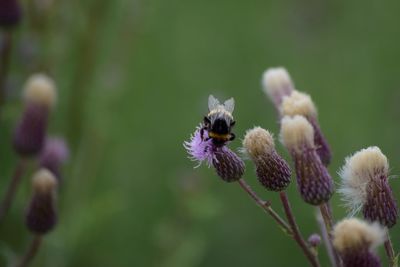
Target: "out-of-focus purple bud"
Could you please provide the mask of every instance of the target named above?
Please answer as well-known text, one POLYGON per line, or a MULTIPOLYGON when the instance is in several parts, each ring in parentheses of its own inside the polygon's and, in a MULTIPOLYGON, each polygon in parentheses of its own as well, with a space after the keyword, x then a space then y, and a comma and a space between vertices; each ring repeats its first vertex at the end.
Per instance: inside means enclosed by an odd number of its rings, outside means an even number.
POLYGON ((61 177, 61 169, 62 165, 66 162, 69 156, 69 150, 67 145, 64 140, 65 139, 55 137, 53 138, 47 138, 43 149, 40 154, 39 160, 39 164, 41 168, 47 169, 53 173, 56 177, 59 181, 61 177))
POLYGON ((10 27, 14 26, 18 24, 21 18, 21 8, 19 2, 16 0, 3 0, 1 1, 0 10, 0 27, 10 27))
POLYGON ((24 89, 24 95, 25 109, 21 118, 16 127, 13 138, 13 145, 15 150, 19 155, 24 157, 37 155, 42 149, 45 142, 48 120, 49 113, 52 107, 54 106, 56 98, 56 92, 54 82, 48 77, 42 74, 35 74, 29 78, 24 89))
POLYGON ((311 235, 310 235, 308 239, 308 243, 313 247, 317 247, 321 243, 321 239, 320 235, 319 235, 315 233, 311 235))
POLYGON ((41 235, 45 234, 54 228, 57 221, 56 194, 57 181, 53 174, 49 171, 45 169, 41 169, 35 173, 32 180, 33 192, 27 211, 26 218, 26 224, 28 229, 33 233, 41 235))

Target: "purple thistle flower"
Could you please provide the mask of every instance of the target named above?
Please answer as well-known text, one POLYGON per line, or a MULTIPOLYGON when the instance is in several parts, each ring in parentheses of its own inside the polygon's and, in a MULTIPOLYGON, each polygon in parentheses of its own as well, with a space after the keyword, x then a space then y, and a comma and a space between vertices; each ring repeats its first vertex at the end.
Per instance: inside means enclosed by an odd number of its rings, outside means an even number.
POLYGON ((339 191, 352 213, 352 215, 361 209, 365 218, 369 221, 376 221, 389 228, 395 225, 398 217, 398 211, 396 201, 388 182, 389 164, 387 158, 378 147, 370 147, 361 150, 346 159, 345 165, 341 169, 340 174, 342 181, 341 187, 339 191))
POLYGON ((262 85, 264 93, 268 96, 275 106, 278 111, 284 97, 290 95, 294 89, 294 85, 290 76, 286 69, 282 67, 277 67, 275 68, 270 68, 266 70, 263 74, 262 81, 262 85))
POLYGON ((16 0, 2 0, 1 2, 0 15, 0 26, 5 27, 11 27, 16 25, 19 23, 21 16, 21 8, 19 2, 16 0))
POLYGON ((369 221, 377 221, 389 228, 393 227, 397 223, 398 212, 397 205, 395 200, 391 189, 387 181, 387 177, 381 177, 376 181, 370 182, 366 188, 368 196, 362 210, 365 219, 369 221))
POLYGON ((39 163, 40 167, 47 169, 53 173, 59 181, 61 177, 61 167, 64 162, 66 162, 69 156, 69 150, 67 145, 63 139, 54 137, 55 138, 47 138, 43 149, 40 154, 39 159, 39 163))
POLYGON ((196 167, 199 167, 204 160, 210 168, 215 157, 213 150, 215 147, 213 144, 212 139, 207 140, 208 136, 207 131, 204 131, 203 139, 200 132, 201 126, 199 126, 191 137, 189 141, 184 141, 184 146, 190 156, 190 159, 199 163, 196 167))
POLYGON ((375 248, 383 243, 385 239, 385 231, 378 223, 370 224, 354 218, 343 220, 335 225, 333 232, 333 245, 340 254, 343 261, 343 267, 380 267, 381 265, 379 257, 374 252, 375 248))
POLYGON ((331 158, 331 151, 328 143, 325 137, 322 132, 318 122, 318 115, 317 110, 314 103, 309 95, 294 90, 290 95, 284 97, 280 108, 280 112, 282 117, 287 116, 291 116, 300 115, 305 117, 309 122, 312 126, 314 131, 314 142, 316 149, 316 151, 320 158, 322 162, 325 166, 329 165, 331 158))
POLYGON ((276 152, 273 137, 268 131, 259 127, 256 127, 247 131, 243 143, 243 151, 249 156, 256 166, 256 174, 260 183, 267 189, 271 191, 284 191, 290 183, 291 172, 289 167, 285 160, 276 152))
POLYGON ((381 265, 379 257, 376 254, 365 248, 358 250, 354 251, 350 250, 346 252, 341 254, 343 262, 344 267, 380 267, 381 265))
POLYGON ((203 161, 205 161, 209 167, 212 166, 214 167, 217 173, 224 181, 229 182, 237 181, 243 176, 245 168, 244 162, 231 150, 225 145, 221 146, 217 146, 213 143, 212 139, 207 140, 208 135, 207 131, 204 131, 204 135, 202 140, 200 129, 202 127, 198 127, 195 132, 191 137, 190 141, 185 141, 184 146, 189 154, 191 159, 198 162, 198 164, 196 167, 200 166, 203 161))
POLYGON ((317 153, 314 143, 314 131, 310 123, 302 116, 297 115, 292 118, 287 116, 282 119, 281 124, 281 136, 284 144, 290 153, 294 161, 298 188, 303 199, 306 202, 313 205, 319 205, 328 201, 334 192, 334 188, 333 181, 326 168, 322 163, 320 158, 317 153))

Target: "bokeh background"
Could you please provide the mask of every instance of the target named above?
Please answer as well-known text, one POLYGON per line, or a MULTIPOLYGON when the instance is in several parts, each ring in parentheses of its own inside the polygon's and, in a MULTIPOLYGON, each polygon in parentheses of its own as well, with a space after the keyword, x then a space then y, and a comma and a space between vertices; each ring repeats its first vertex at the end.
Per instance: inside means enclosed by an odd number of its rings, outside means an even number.
MULTIPOLYGON (((66 136, 71 148, 71 157, 64 171, 64 179, 59 198, 60 221, 58 227, 47 236, 33 266, 73 267, 78 266, 153 266, 176 267, 219 266, 306 266, 307 262, 294 242, 284 235, 236 184, 226 184, 204 166, 194 170, 195 163, 188 160, 182 142, 188 138, 207 110, 207 96, 213 94, 221 99, 235 97, 236 134, 239 138, 230 145, 237 149, 247 128, 260 125, 279 135, 275 111, 260 89, 261 74, 267 67, 284 66, 289 70, 298 89, 310 93, 318 107, 321 126, 333 149, 334 159, 329 169, 337 182, 337 173, 346 155, 367 146, 378 144, 390 160, 392 175, 400 172, 399 112, 400 86, 400 52, 399 1, 316 0, 250 1, 117 0, 113 1, 94 0, 82 1, 23 0, 24 17, 15 34, 8 104, 2 110, 0 132, 1 194, 5 189, 17 160, 10 143, 13 128, 22 110, 20 94, 23 83, 32 72, 43 71, 49 73, 58 84, 59 94, 58 106, 52 116, 50 133, 66 136)), ((10 213, 0 230, 0 266, 20 255, 26 248, 31 238, 24 225, 23 215, 30 192, 30 176, 28 172, 10 213)), ((302 232, 306 236, 317 231, 314 208, 302 202, 293 182, 288 191, 302 232)), ((276 209, 281 212, 277 195, 266 191, 257 184, 252 165, 248 162, 245 178, 263 198, 272 200, 276 209)), ((346 216, 339 198, 336 194, 332 199, 336 219, 346 216)), ((400 248, 399 227, 392 229, 392 236, 396 249, 400 248)), ((399 198, 400 181, 394 178, 391 183, 399 198)), ((320 249, 323 266, 329 266, 324 249, 320 249)), ((286 153, 279 144, 278 149, 288 158, 286 153)))

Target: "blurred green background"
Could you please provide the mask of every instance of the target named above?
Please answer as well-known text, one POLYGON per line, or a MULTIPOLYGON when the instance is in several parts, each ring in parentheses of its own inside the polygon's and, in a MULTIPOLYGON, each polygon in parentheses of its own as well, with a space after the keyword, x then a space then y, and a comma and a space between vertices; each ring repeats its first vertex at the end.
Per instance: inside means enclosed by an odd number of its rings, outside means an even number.
MULTIPOLYGON (((222 99, 233 96, 236 101, 235 117, 237 121, 235 132, 239 138, 230 145, 235 149, 240 146, 240 139, 248 128, 259 125, 279 135, 274 107, 265 97, 260 87, 261 74, 267 67, 286 66, 298 89, 310 93, 318 106, 320 123, 334 153, 331 174, 338 181, 337 173, 345 156, 366 146, 379 145, 390 160, 392 175, 400 172, 399 130, 400 68, 400 32, 399 1, 319 1, 315 0, 253 1, 224 0, 214 1, 153 0, 75 1, 32 0, 24 2, 24 19, 15 34, 9 100, 2 113, 0 131, 1 193, 5 189, 17 160, 10 143, 13 128, 21 112, 20 93, 23 83, 32 72, 46 71, 56 80, 59 90, 59 102, 52 118, 50 133, 66 136, 72 150, 59 197, 60 222, 57 228, 47 237, 33 265, 65 267, 80 266, 161 266, 165 267, 226 266, 306 266, 307 262, 297 246, 243 193, 237 184, 228 184, 221 181, 212 170, 203 166, 193 170, 195 164, 189 161, 181 143, 188 138, 207 110, 207 97, 211 93, 222 99)), ((0 266, 5 266, 6 259, 13 259, 25 250, 31 238, 24 225, 23 214, 30 192, 29 173, 6 220, 0 228, 0 266)), ((317 231, 314 208, 302 202, 293 182, 288 191, 302 232, 306 236, 317 231)), ((281 210, 276 194, 264 190, 256 182, 252 165, 248 162, 245 178, 263 198, 272 200, 277 212, 281 210)), ((333 206, 336 219, 346 216, 339 197, 334 195, 333 206)), ((396 249, 400 248, 399 227, 392 229, 392 236, 396 249)), ((400 186, 399 179, 393 179, 391 183, 398 197, 400 186)), ((321 247, 322 266, 329 266, 325 251, 321 247)), ((280 151, 288 158, 286 152, 278 145, 280 151)))

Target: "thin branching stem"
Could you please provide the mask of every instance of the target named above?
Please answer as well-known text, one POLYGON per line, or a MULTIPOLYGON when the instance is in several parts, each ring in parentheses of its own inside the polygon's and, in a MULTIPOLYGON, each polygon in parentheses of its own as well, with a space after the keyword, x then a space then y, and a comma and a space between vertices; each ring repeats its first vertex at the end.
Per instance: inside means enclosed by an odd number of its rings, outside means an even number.
POLYGON ((333 249, 332 242, 331 242, 327 231, 326 226, 322 217, 320 210, 318 210, 317 219, 322 237, 324 242, 327 253, 328 256, 333 267, 336 267, 335 254, 333 249))
POLYGON ((20 159, 15 169, 14 173, 6 191, 3 199, 1 203, 0 204, 0 222, 2 222, 8 211, 11 205, 15 195, 18 187, 20 183, 26 168, 27 163, 24 159, 20 159))
POLYGON ((39 249, 42 242, 42 237, 39 235, 35 235, 26 253, 25 254, 17 264, 15 267, 25 267, 29 266, 29 265, 36 255, 39 249))
POLYGON ((326 231, 328 234, 328 239, 329 245, 326 245, 332 248, 332 250, 334 258, 334 267, 342 267, 341 259, 336 251, 333 247, 332 242, 333 238, 332 236, 333 222, 333 218, 331 210, 328 203, 324 203, 319 206, 320 210, 325 226, 326 231))
POLYGON ((12 34, 11 30, 4 30, 3 33, 2 39, 2 43, 0 43, 0 107, 4 106, 6 96, 7 78, 10 66, 10 62, 12 49, 12 34))
POLYGON ((244 179, 240 179, 238 182, 242 189, 249 194, 249 195, 257 204, 259 206, 275 220, 282 228, 286 233, 292 236, 293 234, 291 228, 283 218, 271 207, 271 203, 269 201, 265 201, 261 199, 244 179))
POLYGON ((320 264, 317 257, 315 253, 313 253, 301 234, 293 213, 290 206, 290 203, 287 196, 286 192, 282 191, 281 193, 280 191, 280 198, 283 205, 286 216, 291 227, 293 232, 293 237, 298 244, 301 248, 309 261, 311 265, 311 266, 318 267, 320 266, 320 264))

